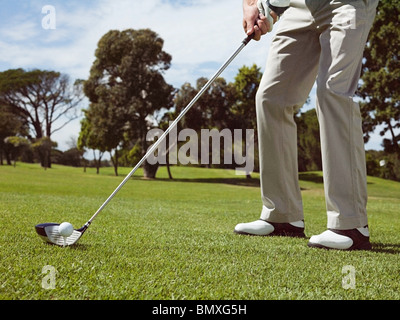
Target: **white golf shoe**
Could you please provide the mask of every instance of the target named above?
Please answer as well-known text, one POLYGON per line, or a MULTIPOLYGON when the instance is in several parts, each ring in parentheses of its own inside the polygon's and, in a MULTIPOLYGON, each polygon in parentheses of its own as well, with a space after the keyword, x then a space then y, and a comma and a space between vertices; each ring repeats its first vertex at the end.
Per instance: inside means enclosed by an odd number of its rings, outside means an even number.
POLYGON ((234 232, 238 234, 256 236, 277 236, 300 237, 305 237, 304 230, 304 221, 299 221, 291 223, 273 223, 260 219, 255 221, 247 223, 241 223, 235 226, 234 232))
POLYGON ((329 249, 346 250, 371 250, 372 248, 371 244, 369 240, 369 231, 368 226, 363 227, 365 228, 360 228, 348 230, 343 230, 329 229, 321 234, 312 236, 308 243, 308 247, 329 249))

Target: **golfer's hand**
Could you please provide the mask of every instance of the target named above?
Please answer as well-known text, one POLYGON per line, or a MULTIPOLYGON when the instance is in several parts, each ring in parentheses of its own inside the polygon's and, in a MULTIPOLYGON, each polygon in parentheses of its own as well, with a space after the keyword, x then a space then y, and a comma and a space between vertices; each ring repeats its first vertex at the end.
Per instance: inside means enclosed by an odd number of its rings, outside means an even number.
MULTIPOLYGON (((243 26, 244 30, 247 35, 255 34, 253 40, 259 41, 262 35, 265 35, 270 30, 272 26, 270 26, 268 21, 266 17, 260 13, 257 7, 257 0, 243 0, 243 26)), ((274 20, 274 24, 277 20, 278 16, 271 10, 271 15, 274 20)))

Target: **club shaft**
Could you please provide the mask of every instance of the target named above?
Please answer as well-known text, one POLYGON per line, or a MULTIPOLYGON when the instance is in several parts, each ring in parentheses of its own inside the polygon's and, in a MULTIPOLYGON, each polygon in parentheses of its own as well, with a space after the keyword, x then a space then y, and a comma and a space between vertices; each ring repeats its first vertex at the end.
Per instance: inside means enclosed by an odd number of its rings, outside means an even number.
POLYGON ((85 225, 87 228, 97 216, 109 203, 129 180, 134 174, 142 165, 154 152, 164 140, 171 131, 176 127, 179 122, 185 115, 208 89, 242 50, 252 39, 254 35, 250 35, 244 40, 238 48, 231 56, 205 85, 185 108, 178 116, 168 128, 159 138, 148 150, 144 156, 131 171, 120 184, 100 207, 96 212, 85 225))

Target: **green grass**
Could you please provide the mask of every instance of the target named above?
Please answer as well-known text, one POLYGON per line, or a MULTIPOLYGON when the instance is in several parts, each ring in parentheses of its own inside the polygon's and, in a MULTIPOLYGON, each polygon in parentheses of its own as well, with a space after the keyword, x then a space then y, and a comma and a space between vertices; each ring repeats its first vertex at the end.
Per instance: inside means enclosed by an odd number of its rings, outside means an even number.
MULTIPOLYGON (((0 165, 0 299, 58 300, 83 299, 137 299, 160 300, 181 299, 191 300, 214 299, 268 300, 278 299, 400 299, 400 183, 369 177, 369 220, 373 252, 342 252, 307 248, 307 240, 278 237, 267 238, 239 236, 231 232, 238 222, 250 221, 258 218, 261 207, 258 179, 248 181, 235 175, 233 171, 178 167, 172 167, 173 181, 168 180, 165 168, 160 169, 157 180, 143 180, 140 171, 120 192, 117 196, 98 217, 75 247, 61 248, 44 244, 35 233, 34 227, 37 223, 70 221, 77 228, 85 223, 131 169, 120 168, 120 177, 113 176, 112 168, 103 168, 99 176, 90 168, 86 174, 80 169, 57 166, 46 172, 38 166, 18 163, 16 168, 0 165), (355 271, 355 289, 344 289, 341 282, 348 275, 342 273, 343 266, 352 266, 355 271), (55 270, 55 289, 45 290, 41 283, 49 274, 41 273, 44 266, 52 266, 55 270)), ((304 202, 307 236, 324 231, 326 226, 324 195, 321 174, 317 172, 300 174, 304 202)))

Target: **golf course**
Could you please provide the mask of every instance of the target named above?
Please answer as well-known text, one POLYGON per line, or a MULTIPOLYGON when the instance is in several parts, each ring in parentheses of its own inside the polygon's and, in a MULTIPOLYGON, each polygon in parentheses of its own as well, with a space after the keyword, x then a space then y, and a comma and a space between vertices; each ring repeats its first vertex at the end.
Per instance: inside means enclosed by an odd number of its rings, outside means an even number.
POLYGON ((326 230, 325 205, 322 172, 301 173, 299 177, 303 198, 307 239, 276 237, 252 237, 233 234, 236 223, 255 220, 259 217, 261 206, 258 175, 254 173, 251 179, 235 175, 235 171, 178 166, 171 168, 173 180, 169 180, 166 168, 161 166, 154 180, 143 179, 140 169, 97 218, 76 245, 64 248, 46 244, 35 234, 35 225, 48 222, 70 222, 77 229, 83 226, 119 184, 131 168, 119 168, 120 177, 116 177, 112 168, 102 168, 99 175, 93 168, 82 169, 56 165, 46 171, 37 164, 16 163, 16 167, 0 165, 0 300, 317 300, 400 300, 400 183, 368 176, 369 201, 368 206, 372 251, 342 251, 307 248, 308 237, 326 230))

